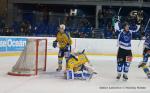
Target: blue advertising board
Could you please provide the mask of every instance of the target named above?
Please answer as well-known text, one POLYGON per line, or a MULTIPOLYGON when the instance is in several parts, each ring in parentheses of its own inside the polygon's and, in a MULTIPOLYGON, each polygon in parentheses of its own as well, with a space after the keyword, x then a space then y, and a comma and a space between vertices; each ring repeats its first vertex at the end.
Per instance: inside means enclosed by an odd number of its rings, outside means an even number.
POLYGON ((0 51, 4 52, 5 51, 22 51, 26 45, 26 40, 28 39, 24 38, 0 38, 0 51))

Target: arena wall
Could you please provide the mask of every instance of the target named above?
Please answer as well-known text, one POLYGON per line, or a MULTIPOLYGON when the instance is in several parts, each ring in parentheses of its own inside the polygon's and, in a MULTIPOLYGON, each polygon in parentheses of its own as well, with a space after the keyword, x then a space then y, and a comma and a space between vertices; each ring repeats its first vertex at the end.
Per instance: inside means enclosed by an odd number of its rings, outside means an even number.
MULTIPOLYGON (((85 49, 87 54, 92 55, 100 55, 115 56, 117 53, 117 48, 118 50, 117 43, 117 39, 97 39, 81 38, 73 38, 72 41, 73 39, 72 51, 83 51, 81 50, 85 49)), ((51 55, 57 54, 58 50, 58 48, 54 48, 53 49, 52 44, 55 39, 55 37, 5 37, 7 36, 3 37, 1 35, 0 40, 0 55, 3 56, 1 55, 5 56, 6 54, 9 55, 18 55, 23 49, 25 45, 26 45, 25 40, 29 38, 37 39, 42 38, 47 38, 48 40, 48 54, 51 55)), ((145 41, 133 40, 132 41, 132 51, 134 55, 138 57, 142 55, 143 47, 143 42, 145 41), (140 42, 140 46, 139 44, 140 42)))

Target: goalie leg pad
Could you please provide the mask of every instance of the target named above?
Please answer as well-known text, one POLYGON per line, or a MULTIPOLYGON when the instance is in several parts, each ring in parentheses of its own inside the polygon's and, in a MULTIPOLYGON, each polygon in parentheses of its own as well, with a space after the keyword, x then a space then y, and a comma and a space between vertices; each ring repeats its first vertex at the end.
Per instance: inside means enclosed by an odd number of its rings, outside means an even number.
POLYGON ((76 79, 82 79, 83 75, 82 73, 74 73, 75 80, 76 79))
POLYGON ((80 79, 84 80, 88 79, 91 75, 91 74, 84 71, 79 71, 75 73, 74 74, 75 79, 80 79))
POLYGON ((74 74, 73 70, 66 70, 66 79, 69 80, 73 80, 74 78, 74 74))

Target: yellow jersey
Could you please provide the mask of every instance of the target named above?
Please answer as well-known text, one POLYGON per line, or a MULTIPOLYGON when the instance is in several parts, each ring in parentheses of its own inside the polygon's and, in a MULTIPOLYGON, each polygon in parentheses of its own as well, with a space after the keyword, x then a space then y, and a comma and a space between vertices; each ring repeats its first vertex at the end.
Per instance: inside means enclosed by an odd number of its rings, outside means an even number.
POLYGON ((85 54, 79 54, 76 59, 75 57, 71 55, 72 56, 68 59, 67 64, 67 65, 66 69, 69 70, 73 70, 75 72, 79 71, 82 67, 82 65, 83 65, 88 62, 89 62, 89 61, 85 54))
POLYGON ((60 50, 61 49, 65 48, 67 44, 72 45, 72 41, 70 35, 69 37, 68 33, 64 33, 58 32, 56 38, 57 41, 59 45, 60 50))

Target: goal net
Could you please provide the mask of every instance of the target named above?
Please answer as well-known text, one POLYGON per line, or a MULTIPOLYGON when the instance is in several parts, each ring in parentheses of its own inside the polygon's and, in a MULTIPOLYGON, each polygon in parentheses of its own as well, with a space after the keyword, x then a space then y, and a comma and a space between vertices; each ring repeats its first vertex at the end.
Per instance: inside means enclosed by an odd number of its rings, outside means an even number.
POLYGON ((27 42, 26 46, 22 52, 19 58, 16 63, 12 68, 12 71, 7 73, 10 75, 19 76, 26 76, 37 75, 39 70, 41 70, 46 71, 46 67, 47 55, 47 40, 45 39, 28 39, 27 42))

